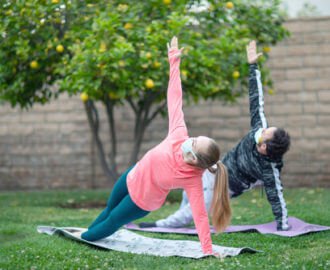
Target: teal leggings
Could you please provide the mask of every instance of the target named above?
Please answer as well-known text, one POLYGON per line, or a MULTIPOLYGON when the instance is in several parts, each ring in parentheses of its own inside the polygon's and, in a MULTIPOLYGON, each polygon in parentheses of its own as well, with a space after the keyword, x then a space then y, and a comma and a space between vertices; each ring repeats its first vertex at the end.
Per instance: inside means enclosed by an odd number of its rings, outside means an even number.
POLYGON ((126 178, 127 180, 127 175, 131 169, 130 168, 120 177, 114 186, 107 204, 107 206, 102 212, 89 227, 87 231, 81 235, 82 238, 88 241, 95 241, 106 237, 111 235, 115 232, 122 226, 132 221, 146 216, 149 212, 142 209, 137 206, 132 200, 128 192, 126 178))

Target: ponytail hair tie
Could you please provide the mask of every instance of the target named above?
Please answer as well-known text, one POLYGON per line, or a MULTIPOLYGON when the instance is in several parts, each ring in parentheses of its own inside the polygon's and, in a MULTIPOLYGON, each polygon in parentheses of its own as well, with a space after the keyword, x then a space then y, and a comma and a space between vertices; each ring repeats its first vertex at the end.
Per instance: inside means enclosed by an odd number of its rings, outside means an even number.
POLYGON ((212 173, 215 174, 217 172, 218 166, 219 161, 207 169, 212 173))

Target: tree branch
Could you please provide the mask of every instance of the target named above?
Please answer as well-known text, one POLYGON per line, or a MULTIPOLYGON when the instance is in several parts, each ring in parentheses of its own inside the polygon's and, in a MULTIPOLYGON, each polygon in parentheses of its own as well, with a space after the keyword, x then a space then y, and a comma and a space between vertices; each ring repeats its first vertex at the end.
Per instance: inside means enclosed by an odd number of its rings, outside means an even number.
POLYGON ((135 113, 137 113, 137 108, 130 96, 129 96, 127 97, 126 98, 126 99, 130 105, 134 112, 135 113))
POLYGON ((164 102, 157 108, 155 110, 151 115, 147 121, 147 126, 151 123, 154 118, 165 108, 167 103, 165 102, 167 101, 164 102))

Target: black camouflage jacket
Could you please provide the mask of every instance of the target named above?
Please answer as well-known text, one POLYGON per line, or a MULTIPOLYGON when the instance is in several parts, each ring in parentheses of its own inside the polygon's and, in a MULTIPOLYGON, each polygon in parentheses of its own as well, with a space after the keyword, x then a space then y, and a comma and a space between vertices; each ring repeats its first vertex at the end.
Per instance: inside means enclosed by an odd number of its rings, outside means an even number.
POLYGON ((282 160, 272 160, 266 156, 259 153, 256 148, 256 144, 254 136, 256 131, 261 128, 266 128, 268 127, 263 108, 264 103, 260 72, 256 63, 249 66, 249 94, 250 104, 251 130, 233 149, 226 154, 222 161, 227 166, 229 178, 229 184, 232 197, 236 197, 257 184, 261 181, 265 188, 268 200, 271 205, 273 213, 277 222, 278 229, 288 229, 288 219, 286 205, 282 191, 282 184, 280 178, 280 174, 283 164, 282 160))

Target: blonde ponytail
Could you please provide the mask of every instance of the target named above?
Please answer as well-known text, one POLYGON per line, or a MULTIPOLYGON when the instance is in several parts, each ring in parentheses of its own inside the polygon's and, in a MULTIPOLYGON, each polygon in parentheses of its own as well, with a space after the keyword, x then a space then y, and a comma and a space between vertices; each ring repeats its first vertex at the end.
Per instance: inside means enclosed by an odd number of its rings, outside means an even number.
POLYGON ((231 217, 231 209, 230 204, 229 191, 228 176, 227 169, 223 163, 219 161, 216 165, 217 165, 215 182, 211 209, 212 223, 215 228, 217 232, 223 232, 230 223, 231 217))

